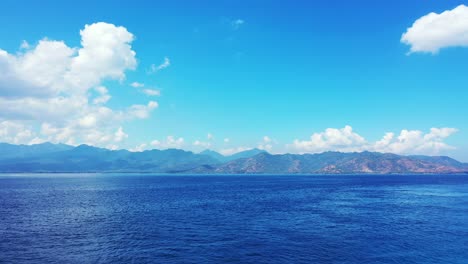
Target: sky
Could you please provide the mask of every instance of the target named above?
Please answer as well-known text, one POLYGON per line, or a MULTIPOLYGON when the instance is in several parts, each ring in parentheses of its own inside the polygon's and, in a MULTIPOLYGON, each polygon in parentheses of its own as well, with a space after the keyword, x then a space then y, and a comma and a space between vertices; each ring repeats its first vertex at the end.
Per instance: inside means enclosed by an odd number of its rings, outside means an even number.
POLYGON ((447 155, 468 163, 468 77, 466 64, 468 53, 468 2, 450 0, 358 1, 233 1, 84 1, 72 4, 61 1, 21 1, 3 0, 0 22, 0 141, 14 144, 63 143, 74 145, 85 144, 112 149, 136 150, 179 148, 196 152, 211 149, 227 155, 251 148, 259 148, 274 153, 317 153, 325 151, 375 151, 401 154, 447 155))

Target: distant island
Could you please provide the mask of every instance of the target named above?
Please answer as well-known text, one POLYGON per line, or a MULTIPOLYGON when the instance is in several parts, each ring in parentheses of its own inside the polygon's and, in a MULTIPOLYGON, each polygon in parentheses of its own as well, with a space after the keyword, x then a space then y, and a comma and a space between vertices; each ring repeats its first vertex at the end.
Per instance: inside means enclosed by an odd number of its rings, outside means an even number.
POLYGON ((125 172, 215 174, 363 174, 401 174, 405 173, 418 174, 428 174, 441 173, 445 174, 460 173, 468 173, 468 163, 463 163, 446 156, 405 156, 387 153, 365 152, 342 153, 338 152, 327 152, 316 154, 282 154, 274 155, 258 149, 247 150, 230 156, 226 156, 211 150, 206 150, 200 153, 195 153, 178 149, 156 150, 149 150, 141 152, 131 152, 127 150, 112 150, 85 145, 75 146, 47 143, 32 145, 14 145, 0 142, 0 173, 46 173, 125 172))

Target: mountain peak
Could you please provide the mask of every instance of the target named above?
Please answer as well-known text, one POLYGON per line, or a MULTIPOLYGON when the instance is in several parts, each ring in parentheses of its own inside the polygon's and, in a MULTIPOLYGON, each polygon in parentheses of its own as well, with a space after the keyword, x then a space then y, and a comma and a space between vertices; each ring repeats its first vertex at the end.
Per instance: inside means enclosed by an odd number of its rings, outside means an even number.
POLYGON ((45 143, 32 145, 22 145, 0 144, 0 172, 45 172, 49 171, 60 172, 158 172, 229 173, 259 173, 288 174, 293 173, 316 174, 371 173, 380 174, 403 173, 468 173, 468 164, 462 163, 446 156, 403 156, 395 154, 374 152, 354 152, 350 153, 334 152, 328 152, 313 154, 271 154, 263 150, 257 149, 246 150, 229 156, 224 156, 214 150, 205 150, 197 154, 192 152, 179 149, 155 150, 149 150, 141 152, 130 152, 126 150, 113 151, 84 144, 75 147, 62 144, 45 143))
POLYGON ((223 155, 221 154, 220 153, 210 149, 206 149, 202 151, 198 154, 208 155, 206 154, 216 154, 223 155))

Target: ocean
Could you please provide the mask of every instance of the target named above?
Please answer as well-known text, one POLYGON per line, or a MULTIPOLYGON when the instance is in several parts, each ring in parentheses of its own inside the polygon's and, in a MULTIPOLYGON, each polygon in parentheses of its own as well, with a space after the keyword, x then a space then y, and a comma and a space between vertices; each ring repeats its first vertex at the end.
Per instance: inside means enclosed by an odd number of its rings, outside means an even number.
POLYGON ((2 174, 0 178, 0 263, 360 263, 464 263, 468 263, 468 175, 324 175, 310 176, 288 175, 281 176, 267 175, 198 175, 100 174, 60 174, 14 175, 2 174))

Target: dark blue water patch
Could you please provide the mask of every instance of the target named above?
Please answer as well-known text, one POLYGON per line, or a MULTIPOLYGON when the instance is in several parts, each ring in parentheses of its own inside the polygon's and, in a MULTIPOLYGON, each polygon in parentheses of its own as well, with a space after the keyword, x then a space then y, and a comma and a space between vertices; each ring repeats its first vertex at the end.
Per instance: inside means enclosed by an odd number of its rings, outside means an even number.
POLYGON ((468 175, 394 175, 390 176, 364 175, 340 176, 181 176, 124 174, 100 175, 6 175, 0 176, 0 263, 468 263, 468 175))

